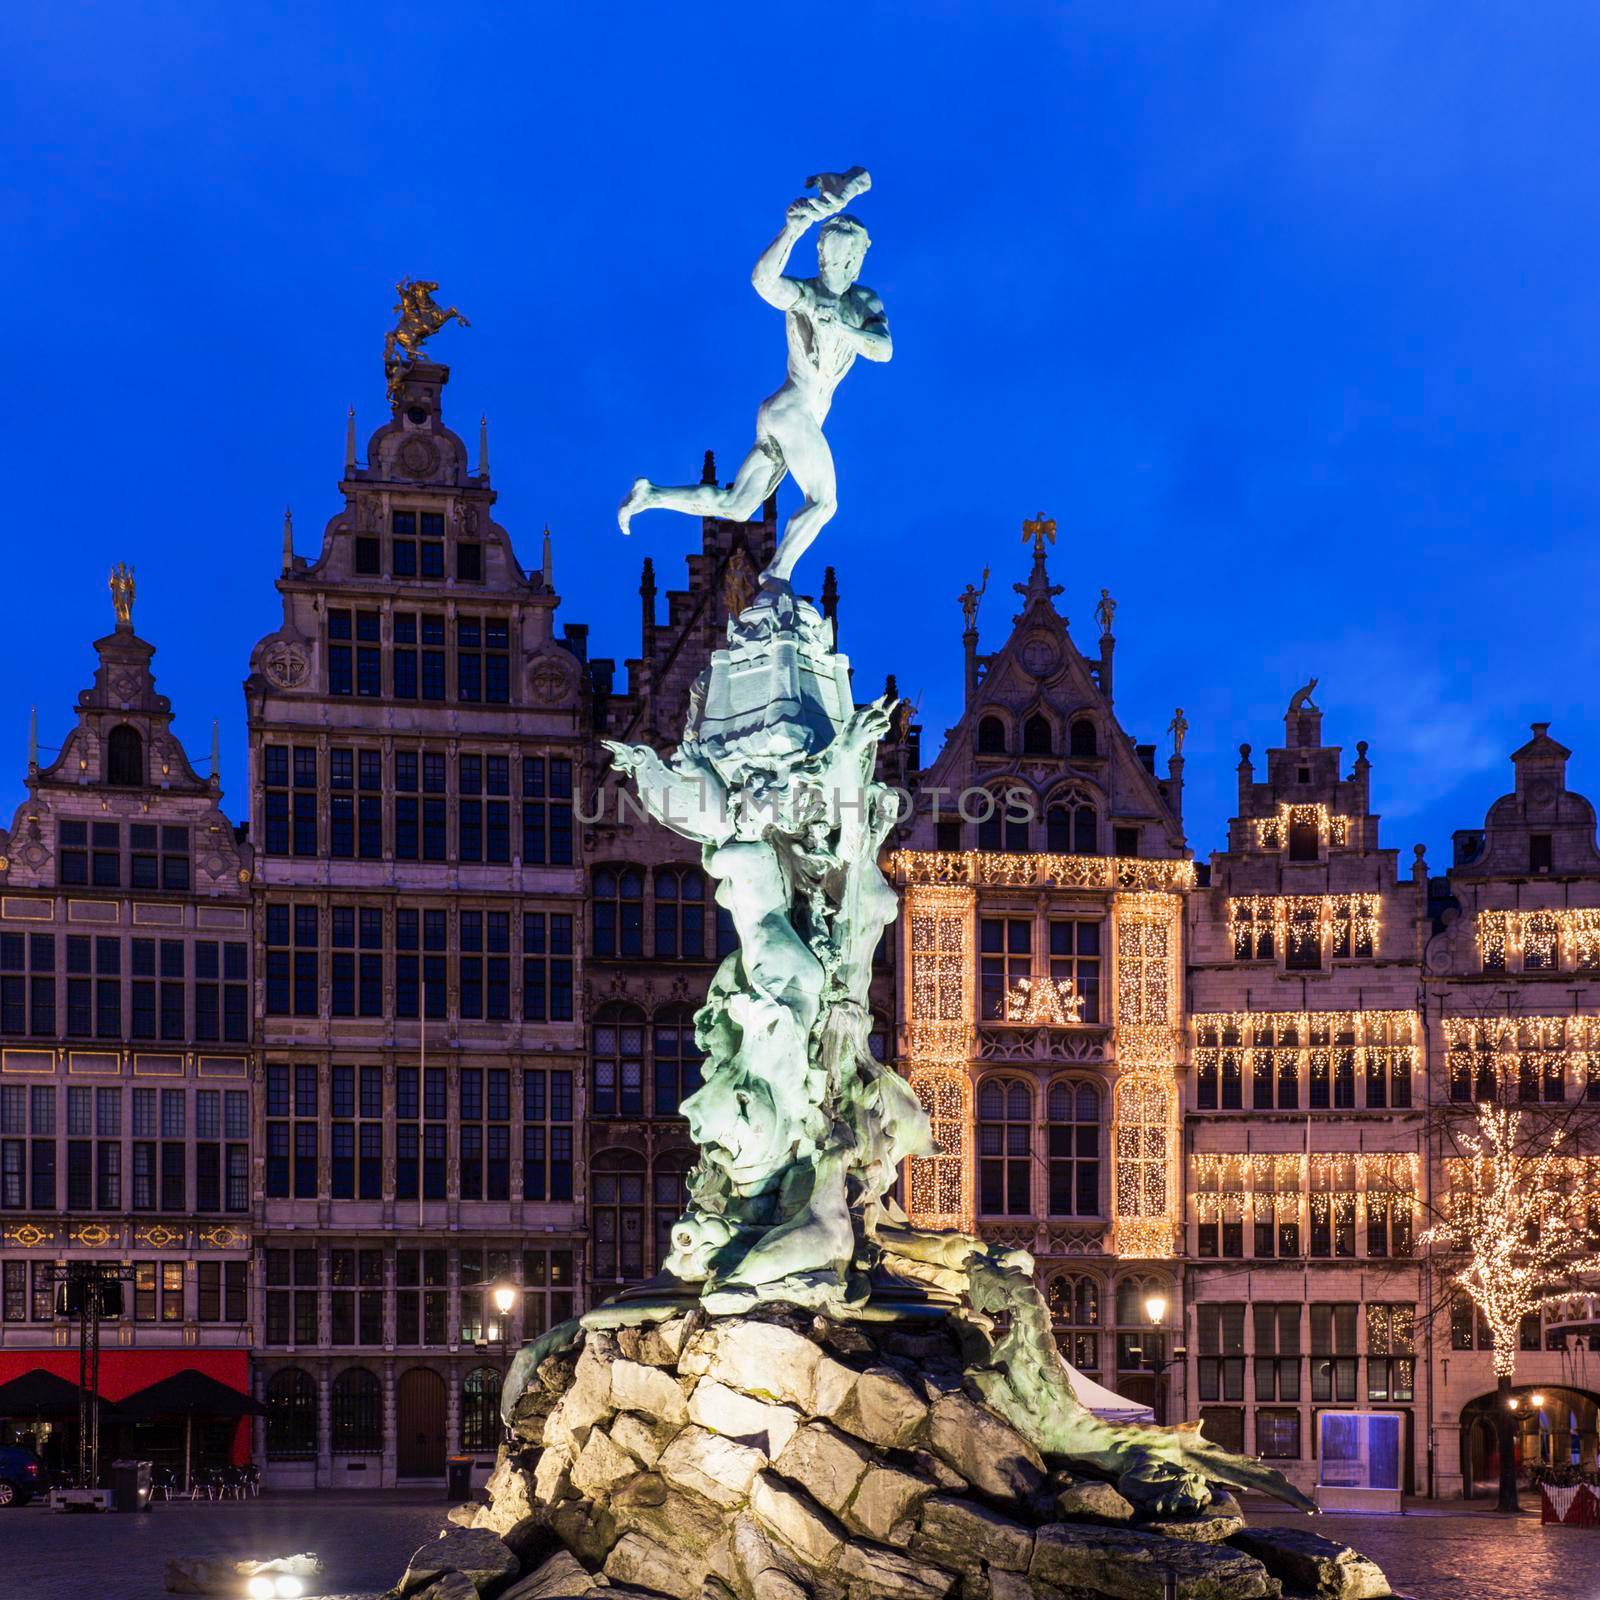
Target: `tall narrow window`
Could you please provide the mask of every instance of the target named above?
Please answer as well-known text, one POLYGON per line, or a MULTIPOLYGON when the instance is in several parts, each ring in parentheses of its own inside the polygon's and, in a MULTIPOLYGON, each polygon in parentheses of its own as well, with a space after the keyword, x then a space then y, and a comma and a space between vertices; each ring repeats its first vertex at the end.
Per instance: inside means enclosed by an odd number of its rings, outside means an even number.
POLYGON ((705 954, 705 882, 699 868, 660 868, 655 875, 655 955, 657 959, 703 959, 705 954))
POLYGON ((529 865, 571 865, 573 860, 572 807, 572 763, 568 757, 524 757, 522 765, 522 860, 529 865))
POLYGON ((111 729, 107 738, 106 753, 106 782, 112 785, 133 787, 142 786, 145 782, 143 742, 139 731, 127 724, 119 724, 111 729))
POLYGON ((667 1007, 656 1015, 653 1042, 655 1098, 654 1113, 659 1117, 678 1115, 683 1100, 700 1088, 703 1054, 696 1042, 692 1011, 687 1007, 667 1007))
POLYGON ((596 1282, 637 1280, 645 1276, 644 1249, 645 1215, 645 1171, 643 1158, 627 1151, 604 1151, 595 1157, 591 1174, 591 1247, 596 1282))
POLYGON ((1096 1216, 1100 1214, 1100 1169, 1099 1148, 1101 1100, 1097 1089, 1089 1083, 1057 1082, 1051 1086, 1048 1098, 1048 1165, 1049 1211, 1052 1216, 1096 1216))
POLYGON ((980 924, 979 979, 980 987, 980 1015, 984 1020, 1003 1021, 1008 1019, 1007 999, 1019 982, 1032 977, 1031 921, 1019 918, 982 918, 980 924))
POLYGON ((1030 1186, 1031 1163, 1032 1093, 1026 1084, 1016 1079, 987 1079, 980 1088, 978 1099, 979 1209, 984 1215, 1029 1215, 1032 1210, 1030 1186))
POLYGON ((631 866, 603 866, 595 869, 593 880, 593 954, 600 958, 637 957, 643 955, 643 874, 639 868, 631 866))
POLYGON ((611 1006, 603 1010, 593 1030, 593 1065, 594 1079, 591 1109, 597 1117, 639 1117, 643 1116, 644 1022, 643 1015, 627 1007, 611 1006))

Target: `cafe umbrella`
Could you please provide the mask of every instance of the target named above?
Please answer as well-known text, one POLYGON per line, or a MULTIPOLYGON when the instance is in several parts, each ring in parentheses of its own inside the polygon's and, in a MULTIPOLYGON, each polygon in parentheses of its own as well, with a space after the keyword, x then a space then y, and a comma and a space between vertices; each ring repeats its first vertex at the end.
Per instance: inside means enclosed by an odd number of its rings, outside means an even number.
POLYGON ((191 1485, 193 1426, 195 1417, 226 1420, 266 1414, 266 1408, 247 1394, 192 1368, 186 1368, 118 1401, 118 1410, 123 1418, 135 1421, 182 1418, 184 1425, 184 1486, 187 1491, 191 1485))
MULTIPOLYGON (((32 1419, 36 1424, 48 1418, 77 1418, 80 1410, 80 1393, 78 1385, 44 1368, 34 1368, 0 1385, 0 1417, 18 1421, 32 1419)), ((102 1416, 115 1411, 113 1404, 101 1397, 98 1405, 102 1416)))

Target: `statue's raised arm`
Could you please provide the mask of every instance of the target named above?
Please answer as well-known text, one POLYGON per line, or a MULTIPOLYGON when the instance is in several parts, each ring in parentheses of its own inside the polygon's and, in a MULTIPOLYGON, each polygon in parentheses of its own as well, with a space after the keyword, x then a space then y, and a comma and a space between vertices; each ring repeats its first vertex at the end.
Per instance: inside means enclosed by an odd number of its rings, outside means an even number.
POLYGON ((759 257, 752 272, 752 283, 765 302, 784 312, 788 361, 785 381, 757 410, 756 441, 730 484, 659 485, 639 477, 618 509, 619 526, 626 535, 639 511, 658 507, 733 521, 748 521, 787 475, 793 478, 805 501, 788 523, 773 560, 762 576, 763 597, 787 586, 796 561, 838 509, 834 462, 822 430, 836 388, 858 356, 881 363, 893 356, 887 320, 880 298, 857 280, 870 241, 865 226, 843 208, 871 187, 870 174, 857 165, 840 172, 819 173, 806 180, 809 193, 789 204, 782 229, 759 257), (792 249, 814 222, 819 222, 817 276, 801 279, 787 274, 792 249))

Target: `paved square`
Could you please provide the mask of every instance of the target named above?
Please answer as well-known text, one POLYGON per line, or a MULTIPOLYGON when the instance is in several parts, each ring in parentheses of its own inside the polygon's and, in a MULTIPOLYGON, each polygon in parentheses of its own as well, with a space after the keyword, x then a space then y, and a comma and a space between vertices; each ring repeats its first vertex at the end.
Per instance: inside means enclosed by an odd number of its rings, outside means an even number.
MULTIPOLYGON (((56 1594, 67 1584, 86 1600, 163 1600, 163 1566, 168 1555, 191 1554, 245 1558, 315 1550, 327 1564, 326 1594, 372 1600, 399 1578, 409 1554, 443 1528, 447 1504, 440 1495, 397 1492, 374 1494, 267 1495, 255 1501, 158 1503, 150 1515, 57 1515, 40 1504, 0 1513, 1 1592, 7 1596, 56 1594)), ((1327 1516, 1310 1523, 1317 1531, 1365 1550, 1381 1565, 1398 1592, 1419 1600, 1593 1600, 1600 1595, 1600 1531, 1540 1526, 1534 1515, 1505 1520, 1487 1513, 1424 1508, 1400 1517, 1327 1516)), ((1252 1524, 1307 1526, 1309 1521, 1263 1502, 1248 1506, 1252 1524)))

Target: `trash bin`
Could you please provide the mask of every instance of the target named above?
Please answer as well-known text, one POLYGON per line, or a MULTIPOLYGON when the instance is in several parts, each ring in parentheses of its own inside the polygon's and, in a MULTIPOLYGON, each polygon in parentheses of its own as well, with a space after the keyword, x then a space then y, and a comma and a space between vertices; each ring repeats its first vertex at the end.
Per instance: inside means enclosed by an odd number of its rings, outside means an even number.
POLYGON ((448 1457, 447 1466, 447 1499, 452 1502, 464 1502, 471 1498, 471 1476, 475 1458, 467 1456, 448 1457))
POLYGON ((145 1460, 121 1460, 111 1463, 112 1510, 119 1512, 133 1512, 149 1510, 152 1498, 152 1462, 145 1460))

